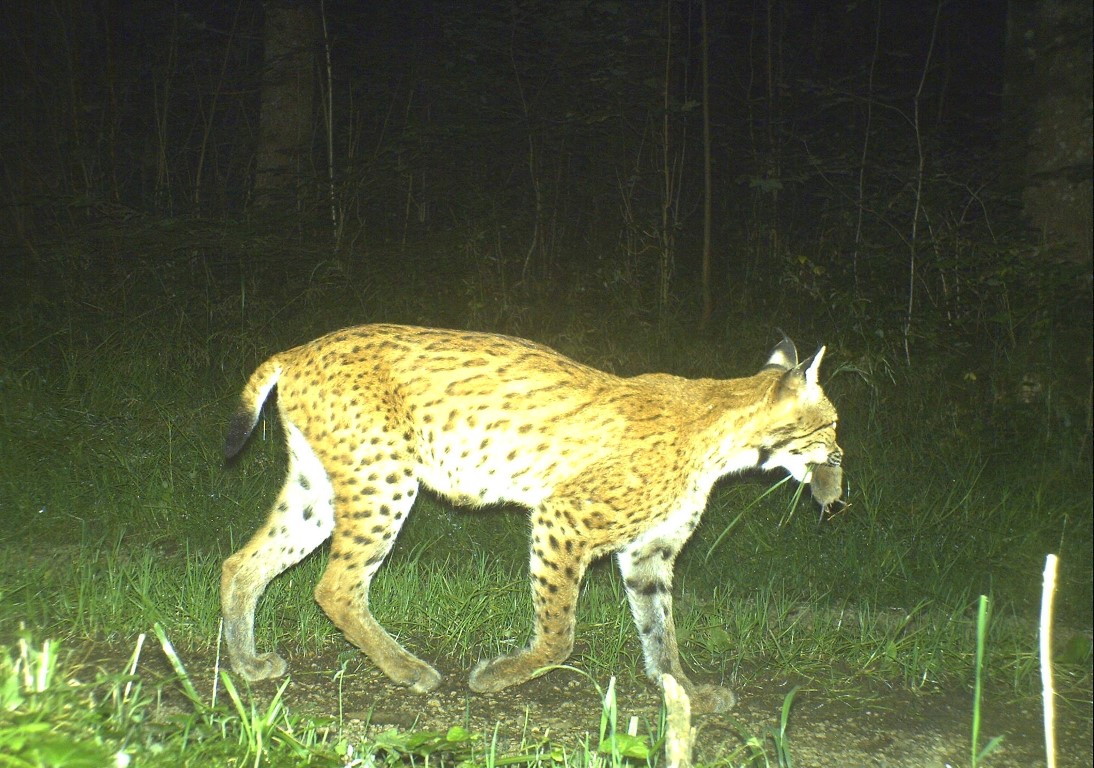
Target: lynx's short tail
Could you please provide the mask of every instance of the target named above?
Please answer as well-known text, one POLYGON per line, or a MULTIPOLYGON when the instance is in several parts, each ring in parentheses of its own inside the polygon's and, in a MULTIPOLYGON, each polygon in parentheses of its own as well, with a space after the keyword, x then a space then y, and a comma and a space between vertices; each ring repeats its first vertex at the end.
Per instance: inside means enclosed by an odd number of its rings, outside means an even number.
POLYGON ((225 460, 229 460, 236 456, 246 443, 258 420, 261 409, 270 392, 277 382, 283 370, 281 362, 275 356, 260 365, 251 376, 243 390, 239 407, 229 424, 224 447, 225 460))

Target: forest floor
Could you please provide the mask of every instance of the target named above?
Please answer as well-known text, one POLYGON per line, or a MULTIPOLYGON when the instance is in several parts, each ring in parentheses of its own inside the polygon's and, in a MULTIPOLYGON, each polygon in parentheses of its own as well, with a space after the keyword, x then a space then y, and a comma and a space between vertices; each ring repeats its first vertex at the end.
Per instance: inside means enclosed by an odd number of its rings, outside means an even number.
MULTIPOLYGON (((700 765, 748 765, 746 741, 778 730, 784 700, 794 686, 801 686, 793 701, 786 733, 793 765, 803 768, 943 768, 971 765, 972 693, 965 690, 910 691, 872 685, 827 692, 803 680, 755 675, 746 686, 737 687, 738 705, 730 714, 696 716, 695 762, 700 765)), ((394 729, 403 733, 443 732, 458 725, 479 736, 482 755, 495 739, 499 757, 529 753, 545 742, 572 752, 583 744, 598 746, 602 697, 587 677, 569 669, 558 669, 523 686, 495 695, 474 695, 466 686, 467 671, 438 666, 445 676, 438 690, 418 695, 392 683, 366 661, 344 663, 345 656, 334 652, 308 656, 288 655, 292 675, 282 699, 288 710, 332 724, 332 737, 354 744, 394 729)), ((1040 702, 1034 696, 1015 701, 1013 691, 989 688, 984 691, 979 747, 1002 735, 1002 745, 979 763, 987 768, 1035 768, 1046 764, 1040 702)), ((1060 768, 1094 765, 1091 690, 1081 690, 1057 697, 1057 755, 1060 768)), ((639 737, 657 730, 660 699, 654 687, 626 673, 616 684, 619 730, 635 717, 639 737)), ((162 716, 187 706, 181 695, 171 695, 171 669, 157 647, 141 660, 142 675, 165 682, 162 716)), ((216 658, 196 652, 183 657, 193 681, 203 696, 210 696, 216 658)), ((259 710, 273 698, 284 679, 255 683, 251 689, 259 710)), ((98 648, 88 651, 98 666, 124 667, 130 652, 121 648, 113 660, 98 648)))

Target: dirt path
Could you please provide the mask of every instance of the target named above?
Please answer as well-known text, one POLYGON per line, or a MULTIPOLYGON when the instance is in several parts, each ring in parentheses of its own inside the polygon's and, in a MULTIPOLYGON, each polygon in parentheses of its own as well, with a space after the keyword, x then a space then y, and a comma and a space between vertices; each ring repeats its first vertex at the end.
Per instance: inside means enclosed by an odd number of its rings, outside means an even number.
MULTIPOLYGON (((361 736, 394 728, 444 731, 457 724, 488 737, 496 731, 499 744, 511 749, 549 737, 552 743, 572 746, 584 739, 596 745, 602 705, 590 680, 576 673, 561 669, 515 690, 492 696, 472 695, 465 686, 466 671, 447 669, 441 688, 427 695, 416 695, 391 684, 372 667, 351 663, 341 683, 341 711, 347 734, 361 736)), ((803 685, 793 703, 788 734, 795 765, 804 768, 926 768, 970 765, 971 695, 967 693, 886 691, 864 691, 859 699, 846 691, 835 697, 803 685)), ((697 718, 696 760, 712 762, 730 755, 748 739, 777 726, 783 702, 792 684, 778 679, 736 690, 741 702, 731 715, 697 718)), ((1037 701, 1007 702, 987 693, 980 743, 1002 733, 1004 746, 982 763, 987 768, 1032 768, 1045 765, 1040 709, 1037 701)), ((338 717, 339 685, 335 678, 336 658, 291 658, 293 678, 285 696, 289 707, 326 717, 338 717)), ((1058 766, 1087 768, 1093 764, 1091 703, 1088 691, 1081 702, 1060 702, 1058 766)), ((640 735, 658 720, 659 700, 654 688, 629 678, 618 683, 619 723, 638 717, 640 735)), ((256 686, 256 691, 273 693, 277 684, 267 681, 256 686)))

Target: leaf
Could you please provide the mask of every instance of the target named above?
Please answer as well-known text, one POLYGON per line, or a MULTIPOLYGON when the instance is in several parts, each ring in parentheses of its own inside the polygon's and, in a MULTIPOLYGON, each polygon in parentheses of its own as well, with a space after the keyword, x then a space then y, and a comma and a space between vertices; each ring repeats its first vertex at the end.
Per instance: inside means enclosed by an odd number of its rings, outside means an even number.
POLYGON ((597 752, 606 755, 617 755, 629 758, 640 759, 648 759, 651 753, 651 749, 645 738, 624 733, 617 733, 609 736, 601 741, 597 752))
POLYGON ((98 768, 113 763, 112 754, 99 743, 79 741, 67 736, 48 734, 39 739, 26 750, 26 756, 40 764, 58 768, 98 768))
POLYGON ((468 730, 460 726, 453 726, 449 728, 445 738, 447 742, 466 743, 472 741, 474 737, 468 730))
POLYGON ((977 756, 978 761, 982 760, 999 749, 1001 749, 1004 737, 1000 735, 992 738, 989 741, 979 753, 977 756))
POLYGON ((723 627, 712 627, 707 631, 704 646, 710 651, 715 653, 729 651, 732 647, 732 639, 729 633, 723 627))

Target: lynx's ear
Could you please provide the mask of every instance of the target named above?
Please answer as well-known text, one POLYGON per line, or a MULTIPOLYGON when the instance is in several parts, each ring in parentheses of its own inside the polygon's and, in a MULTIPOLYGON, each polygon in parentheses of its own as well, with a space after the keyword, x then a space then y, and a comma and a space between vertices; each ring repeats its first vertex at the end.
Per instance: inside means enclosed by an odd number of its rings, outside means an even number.
POLYGON ((813 357, 801 364, 806 367, 805 374, 806 385, 812 387, 818 385, 819 367, 827 347, 822 345, 813 356, 813 357))
POLYGON ((796 347, 792 341, 783 333, 783 339, 775 348, 772 352, 764 368, 776 368, 781 370, 788 371, 798 366, 798 356, 796 347))
MULTIPOLYGON (((813 356, 787 369, 779 366, 784 371, 777 391, 779 399, 791 396, 813 400, 820 396, 818 381, 819 367, 827 347, 821 346, 813 356)), ((775 366, 775 360, 783 348, 783 344, 789 344, 793 350, 793 344, 787 339, 776 348, 767 367, 775 366)))

